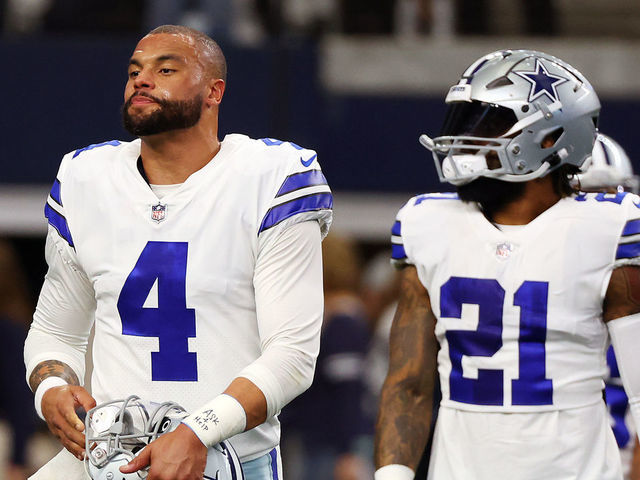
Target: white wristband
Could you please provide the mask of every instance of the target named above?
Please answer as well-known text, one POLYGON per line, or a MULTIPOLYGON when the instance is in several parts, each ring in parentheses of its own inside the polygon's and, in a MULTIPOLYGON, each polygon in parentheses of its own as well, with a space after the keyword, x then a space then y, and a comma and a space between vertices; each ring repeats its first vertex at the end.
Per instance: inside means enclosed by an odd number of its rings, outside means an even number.
POLYGON ((236 434, 243 432, 246 426, 246 413, 243 407, 236 399, 229 395, 221 394, 216 397, 211 401, 181 421, 190 428, 195 433, 205 446, 210 447, 236 434))
POLYGON ((38 386, 35 392, 34 401, 35 409, 39 417, 43 420, 45 419, 42 413, 41 405, 43 396, 44 396, 45 392, 54 387, 68 385, 66 381, 60 377, 51 376, 44 379, 38 386))
POLYGON ((404 465, 396 464, 391 464, 382 467, 375 471, 374 476, 374 480, 413 480, 415 475, 414 471, 410 468, 404 465))

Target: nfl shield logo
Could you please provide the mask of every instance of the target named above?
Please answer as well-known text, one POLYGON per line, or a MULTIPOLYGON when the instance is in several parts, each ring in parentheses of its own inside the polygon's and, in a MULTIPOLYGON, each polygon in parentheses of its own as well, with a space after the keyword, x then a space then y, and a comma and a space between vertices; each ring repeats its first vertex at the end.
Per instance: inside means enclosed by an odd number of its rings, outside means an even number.
POLYGON ((509 243, 505 242, 506 243, 501 243, 497 245, 496 250, 496 256, 500 259, 505 259, 509 258, 514 249, 513 245, 509 243))
POLYGON ((164 220, 166 216, 167 206, 160 203, 156 204, 158 205, 152 205, 151 210, 151 219, 159 223, 160 222, 164 220))

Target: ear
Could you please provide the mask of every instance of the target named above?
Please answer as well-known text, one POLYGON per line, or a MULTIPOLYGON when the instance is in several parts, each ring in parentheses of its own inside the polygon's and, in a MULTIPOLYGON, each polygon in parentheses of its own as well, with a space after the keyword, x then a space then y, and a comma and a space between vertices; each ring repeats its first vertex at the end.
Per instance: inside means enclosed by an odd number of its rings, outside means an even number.
POLYGON ((208 107, 220 106, 226 85, 224 80, 220 79, 212 79, 209 84, 208 89, 208 94, 205 101, 208 107))

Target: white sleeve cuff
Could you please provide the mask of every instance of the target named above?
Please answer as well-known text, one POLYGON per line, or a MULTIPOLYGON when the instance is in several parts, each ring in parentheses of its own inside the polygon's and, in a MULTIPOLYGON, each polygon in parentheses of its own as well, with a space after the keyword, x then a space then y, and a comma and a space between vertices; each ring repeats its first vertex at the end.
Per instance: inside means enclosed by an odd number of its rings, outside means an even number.
POLYGON ((413 480, 415 475, 414 471, 410 468, 404 465, 396 464, 392 464, 381 467, 377 470, 374 475, 374 480, 413 480))
POLYGON ((640 312, 632 315, 611 320, 607 324, 620 374, 624 388, 629 400, 630 409, 634 423, 637 427, 640 426, 640 364, 637 359, 638 344, 640 346, 640 312))
POLYGON ((182 422, 192 430, 205 446, 210 447, 219 443, 219 442, 244 431, 246 427, 246 413, 243 407, 236 399, 229 395, 225 394, 221 394, 187 417, 182 422))
POLYGON ((45 420, 41 407, 42 399, 45 393, 51 388, 59 386, 68 385, 68 384, 62 377, 51 376, 44 379, 38 386, 35 393, 34 401, 35 409, 39 417, 43 420, 45 420))

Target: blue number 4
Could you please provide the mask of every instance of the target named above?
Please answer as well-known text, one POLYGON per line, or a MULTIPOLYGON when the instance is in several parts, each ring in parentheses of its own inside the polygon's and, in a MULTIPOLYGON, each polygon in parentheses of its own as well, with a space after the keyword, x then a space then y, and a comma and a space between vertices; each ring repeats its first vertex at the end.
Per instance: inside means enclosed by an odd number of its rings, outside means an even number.
MULTIPOLYGON (((446 334, 452 367, 449 383, 451 399, 460 402, 483 405, 504 405, 503 378, 503 369, 479 369, 477 379, 463 377, 462 356, 492 357, 502 346, 504 290, 496 280, 459 277, 451 277, 441 288, 441 317, 461 318, 462 304, 478 305, 478 326, 476 330, 447 330, 446 334)), ((519 361, 519 378, 512 380, 512 405, 545 405, 552 404, 553 385, 551 380, 546 378, 545 351, 548 295, 548 282, 525 281, 514 295, 514 305, 520 306, 519 361)))
POLYGON ((196 336, 195 310, 186 306, 186 277, 188 244, 184 242, 156 242, 150 241, 146 245, 122 288, 117 304, 122 323, 122 334, 146 337, 157 337, 159 341, 159 351, 151 353, 152 381, 197 381, 197 354, 188 351, 188 338, 196 336), (157 281, 157 308, 144 307, 145 301, 157 281))

